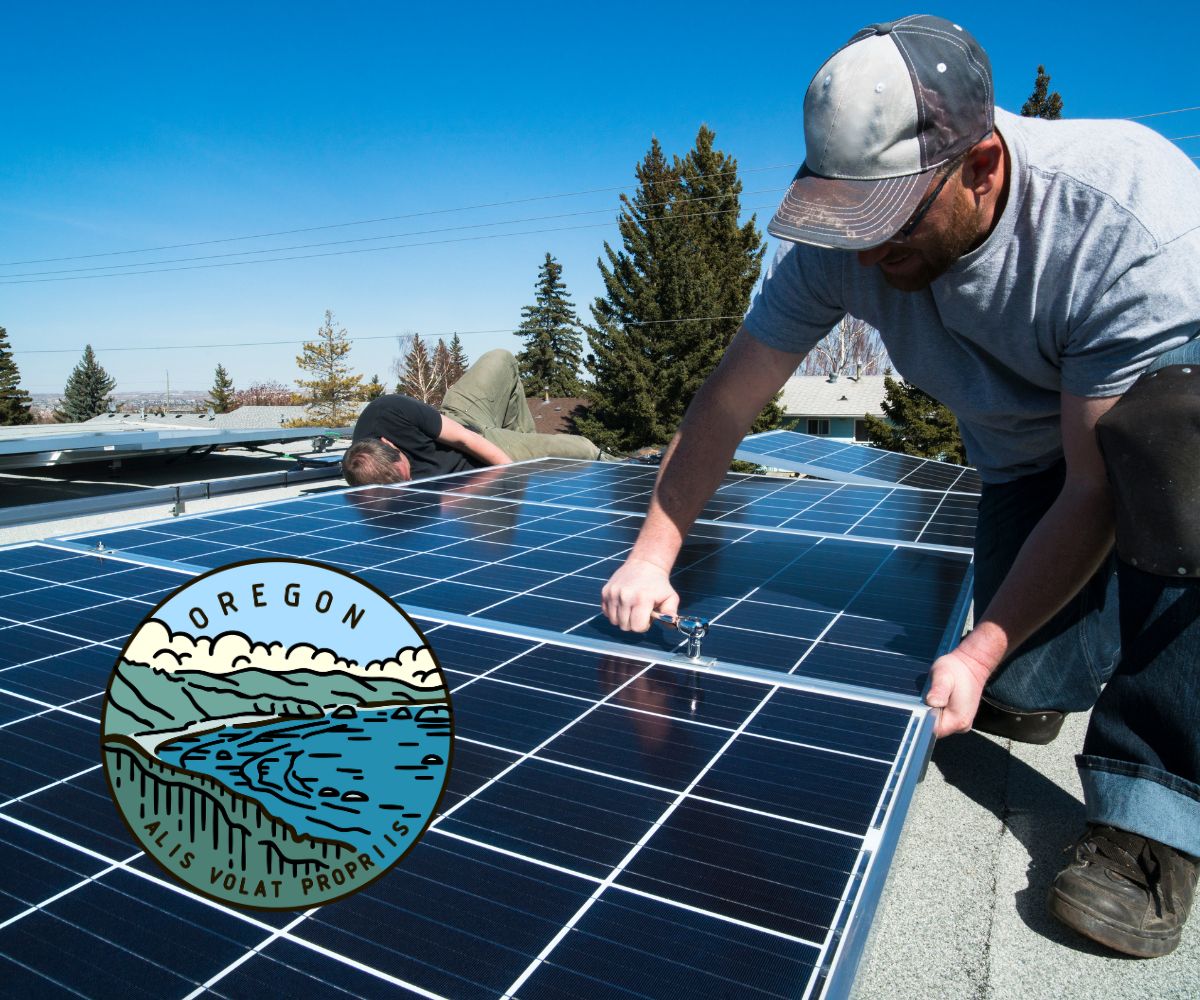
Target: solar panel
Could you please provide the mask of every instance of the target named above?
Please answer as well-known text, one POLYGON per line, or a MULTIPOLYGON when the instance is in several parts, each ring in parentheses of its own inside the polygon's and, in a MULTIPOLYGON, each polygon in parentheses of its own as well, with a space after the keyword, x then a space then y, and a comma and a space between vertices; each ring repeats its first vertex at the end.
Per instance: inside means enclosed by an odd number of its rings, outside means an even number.
MULTIPOLYGON (((703 510, 700 520, 856 538, 918 543, 926 547, 972 548, 977 498, 959 493, 825 482, 818 480, 727 474, 703 510)), ((543 459, 496 469, 479 470, 412 482, 408 488, 427 492, 454 493, 577 508, 643 514, 647 508, 658 470, 632 464, 601 464, 560 459, 543 459)))
MULTIPOLYGON (((931 734, 932 717, 910 698, 845 697, 793 676, 687 669, 642 647, 612 650, 548 641, 479 621, 456 625, 451 614, 421 620, 453 687, 457 739, 450 784, 440 817, 396 873, 345 900, 300 915, 239 912, 197 897, 170 882, 134 847, 108 799, 97 752, 100 696, 124 633, 189 571, 114 556, 83 553, 66 544, 0 549, 0 762, 0 839, 9 853, 0 880, 0 957, 6 989, 23 996, 121 996, 378 995, 568 997, 626 992, 641 995, 845 996, 931 734)), ((358 504, 326 502, 324 514, 307 503, 244 510, 219 531, 265 528, 295 518, 362 528, 358 504)), ((379 502, 404 491, 368 490, 373 519, 428 516, 379 502)), ((539 531, 539 519, 511 530, 539 531)), ((449 519, 450 538, 465 521, 449 519)))
POLYGON ((774 468, 790 470, 837 481, 877 485, 893 484, 917 488, 978 494, 982 487, 976 469, 876 449, 792 431, 777 430, 745 437, 735 452, 735 458, 774 468))
POLYGON ((159 427, 148 425, 96 429, 87 424, 70 425, 46 425, 50 428, 0 428, 0 469, 42 467, 166 454, 183 451, 294 442, 309 440, 326 445, 332 432, 325 428, 229 428, 159 427))
MULTIPOLYGON (((207 514, 139 527, 92 532, 75 540, 135 557, 164 559, 196 568, 213 568, 258 555, 313 558, 359 575, 417 614, 432 612, 509 627, 561 634, 587 646, 615 650, 639 647, 663 656, 681 643, 678 634, 657 628, 645 636, 620 632, 607 623, 599 609, 600 589, 631 547, 643 520, 640 516, 445 492, 378 487, 291 500, 255 509, 207 514)), ((970 557, 964 552, 786 533, 770 529, 708 523, 697 525, 682 549, 673 578, 685 612, 713 620, 703 651, 719 660, 835 684, 918 697, 948 627, 959 627, 970 557)))

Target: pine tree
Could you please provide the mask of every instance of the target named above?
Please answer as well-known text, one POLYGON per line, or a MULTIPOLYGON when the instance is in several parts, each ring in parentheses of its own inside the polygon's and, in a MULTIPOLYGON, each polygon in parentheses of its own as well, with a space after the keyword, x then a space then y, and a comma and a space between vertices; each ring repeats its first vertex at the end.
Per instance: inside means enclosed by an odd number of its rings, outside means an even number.
POLYGON ((456 331, 452 337, 449 347, 450 353, 450 364, 447 374, 447 386, 453 386, 465 373, 470 365, 461 341, 456 331))
POLYGON ((1061 96, 1057 91, 1048 93, 1048 85, 1051 78, 1045 71, 1044 65, 1038 65, 1034 90, 1029 98, 1022 107, 1021 115, 1027 117, 1037 117, 1050 120, 1056 120, 1061 118, 1063 103, 1061 96))
POLYGON ((355 413, 352 403, 358 399, 362 388, 360 374, 351 374, 346 358, 352 346, 346 329, 334 330, 334 316, 330 310, 326 310, 323 324, 317 331, 316 340, 303 344, 303 353, 295 359, 299 367, 313 376, 309 379, 297 379, 297 384, 306 391, 309 418, 324 426, 341 426, 351 422, 355 413))
POLYGON ((223 365, 218 364, 215 370, 214 383, 206 404, 214 413, 229 413, 235 406, 234 400, 235 390, 234 384, 223 365))
POLYGON ((871 443, 886 450, 966 465, 965 449, 958 430, 957 420, 948 408, 917 387, 884 375, 885 397, 882 408, 890 423, 872 415, 865 417, 866 431, 871 443))
MULTIPOLYGON (((737 331, 747 309, 760 272, 766 248, 752 216, 744 225, 739 223, 741 183, 734 158, 714 149, 715 133, 702 124, 694 147, 683 161, 676 161, 685 199, 693 245, 701 249, 694 266, 694 276, 686 289, 691 299, 684 307, 689 315, 714 317, 697 330, 687 332, 688 323, 676 328, 677 358, 667 391, 683 400, 680 414, 721 359, 737 331)), ((759 433, 777 427, 783 415, 777 396, 766 405, 750 429, 759 433)))
POLYGON ((20 387, 20 374, 18 366, 14 360, 6 329, 0 326, 0 425, 8 426, 29 424, 33 422, 33 416, 31 411, 32 399, 29 393, 20 387))
POLYGON ((68 379, 60 406, 55 412, 55 419, 64 422, 82 422, 109 411, 112 407, 111 393, 117 383, 98 362, 90 344, 85 346, 81 361, 76 365, 68 379))
POLYGON ((562 277, 562 267, 548 251, 538 272, 534 304, 522 308, 522 321, 516 333, 525 338, 525 348, 517 356, 521 376, 529 392, 556 397, 578 397, 583 391, 579 378, 582 349, 579 321, 562 277))
POLYGON ((433 400, 440 399, 440 382, 427 349, 419 334, 412 334, 410 347, 403 361, 403 367, 397 387, 397 391, 434 406, 433 400))
POLYGON ((378 375, 374 374, 369 382, 364 385, 359 398, 366 403, 384 394, 386 390, 378 375))
MULTIPOLYGON (((738 223, 741 185, 733 158, 713 149, 714 133, 702 125, 692 152, 669 165, 657 139, 636 169, 638 187, 632 197, 621 195, 622 211, 617 224, 623 241, 619 251, 605 243, 606 260, 599 263, 606 292, 590 307, 595 324, 587 329, 591 349, 586 364, 595 381, 589 392, 593 404, 587 414, 576 418, 577 430, 611 452, 669 441, 697 389, 719 361, 747 308, 765 249, 752 217, 744 226, 738 223)), ((771 403, 755 426, 760 430, 777 423, 781 412, 771 403)))

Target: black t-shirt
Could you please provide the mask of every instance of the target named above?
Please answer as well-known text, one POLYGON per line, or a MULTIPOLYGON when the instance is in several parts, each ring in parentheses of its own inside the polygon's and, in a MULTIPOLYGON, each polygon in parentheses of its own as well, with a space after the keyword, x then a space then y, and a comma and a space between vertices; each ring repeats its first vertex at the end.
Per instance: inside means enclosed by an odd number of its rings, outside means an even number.
POLYGON ((402 394, 391 394, 377 397, 366 406, 357 420, 352 436, 352 441, 385 438, 407 455, 410 461, 413 479, 457 472, 477 467, 462 452, 437 442, 442 426, 442 416, 432 406, 402 394))

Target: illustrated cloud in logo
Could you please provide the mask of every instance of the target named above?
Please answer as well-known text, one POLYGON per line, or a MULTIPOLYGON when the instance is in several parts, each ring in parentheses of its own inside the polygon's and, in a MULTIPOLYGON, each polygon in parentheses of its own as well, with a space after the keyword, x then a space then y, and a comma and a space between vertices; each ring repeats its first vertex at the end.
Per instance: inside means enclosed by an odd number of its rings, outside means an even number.
POLYGON ((398 649, 394 657, 362 664, 341 657, 331 650, 302 642, 285 647, 282 642, 257 642, 240 632, 226 632, 213 637, 171 631, 160 619, 149 619, 142 625, 127 648, 125 658, 129 662, 147 666, 162 672, 172 673, 182 670, 227 673, 248 669, 279 671, 304 670, 326 673, 338 672, 363 673, 379 678, 404 682, 420 688, 432 688, 442 685, 437 666, 427 646, 398 649))

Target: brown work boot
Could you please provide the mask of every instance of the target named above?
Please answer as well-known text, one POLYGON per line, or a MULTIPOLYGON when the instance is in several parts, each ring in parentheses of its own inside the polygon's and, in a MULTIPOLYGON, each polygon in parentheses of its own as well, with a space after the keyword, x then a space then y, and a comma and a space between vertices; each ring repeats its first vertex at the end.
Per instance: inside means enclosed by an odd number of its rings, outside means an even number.
POLYGON ((1092 824, 1074 846, 1074 859, 1058 876, 1049 891, 1048 908, 1053 915, 1083 935, 1120 952, 1137 957, 1157 957, 1175 950, 1191 907, 1197 879, 1196 859, 1156 841, 1108 826, 1092 824))

